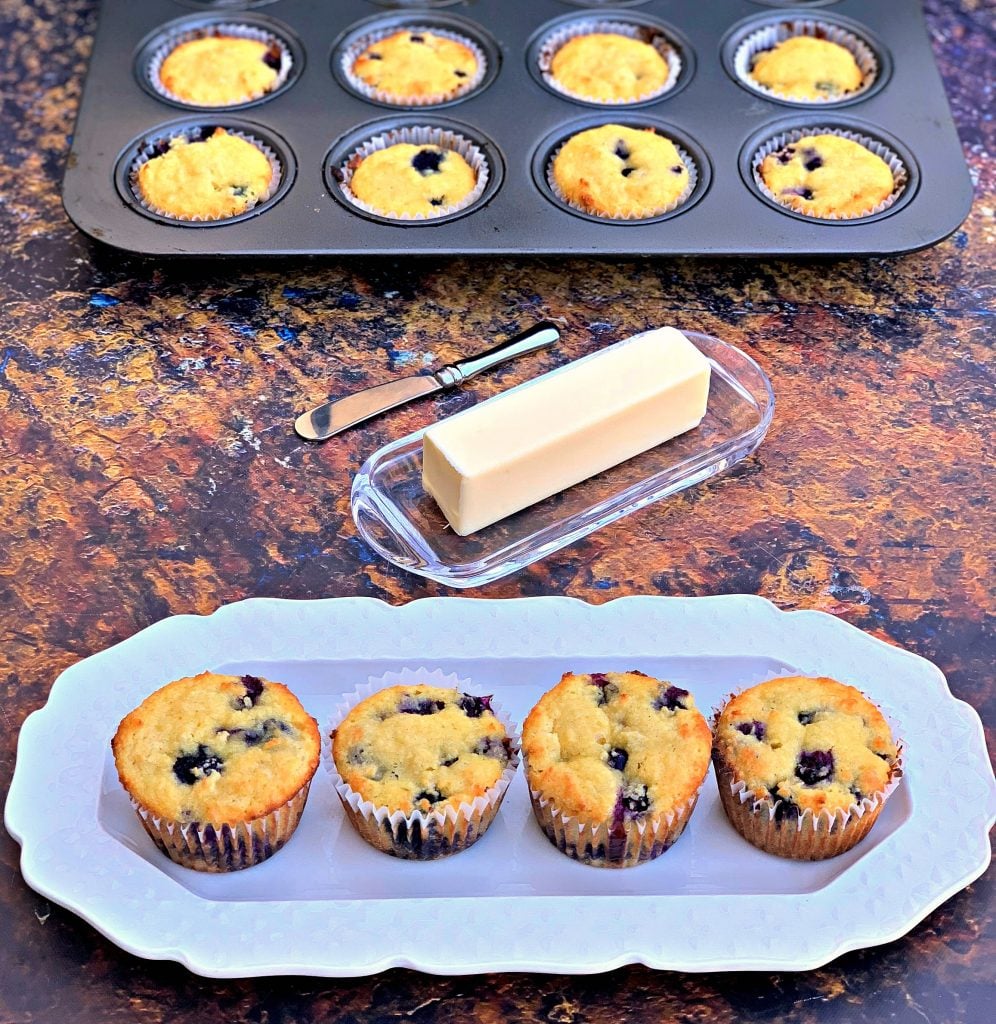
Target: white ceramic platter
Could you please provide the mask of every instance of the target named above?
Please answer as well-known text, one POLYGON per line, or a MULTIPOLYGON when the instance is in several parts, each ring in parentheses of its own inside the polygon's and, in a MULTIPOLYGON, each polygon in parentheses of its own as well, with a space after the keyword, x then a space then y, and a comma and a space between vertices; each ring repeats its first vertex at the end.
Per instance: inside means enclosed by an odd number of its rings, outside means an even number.
POLYGON ((356 977, 399 965, 447 975, 494 971, 597 972, 632 963, 683 971, 809 969, 852 949, 894 940, 983 872, 991 857, 987 832, 996 816, 996 791, 978 716, 970 706, 953 698, 941 673, 929 663, 820 612, 782 612, 760 597, 691 598, 631 597, 594 607, 566 597, 505 600, 425 599, 398 608, 363 597, 302 602, 255 599, 225 607, 208 617, 175 616, 69 668, 54 684, 48 703, 23 725, 5 821, 22 848, 21 871, 32 888, 80 915, 124 949, 147 958, 177 960, 201 975, 224 977, 290 974, 356 977), (203 875, 174 865, 152 848, 116 779, 108 744, 120 718, 163 682, 208 668, 262 674, 288 683, 320 723, 329 719, 338 697, 372 674, 420 664, 472 678, 478 692, 493 692, 517 722, 564 671, 642 670, 690 689, 707 713, 729 692, 782 673, 826 674, 857 685, 883 707, 905 742, 905 776, 867 840, 838 859, 812 864, 781 860, 751 848, 725 821, 711 775, 686 833, 665 856, 638 868, 611 872, 574 863, 549 844, 531 818, 524 779, 515 778, 496 824, 475 848, 432 864, 398 861, 367 847, 346 824, 326 773, 318 772, 300 828, 286 848, 263 865, 224 876, 203 875))

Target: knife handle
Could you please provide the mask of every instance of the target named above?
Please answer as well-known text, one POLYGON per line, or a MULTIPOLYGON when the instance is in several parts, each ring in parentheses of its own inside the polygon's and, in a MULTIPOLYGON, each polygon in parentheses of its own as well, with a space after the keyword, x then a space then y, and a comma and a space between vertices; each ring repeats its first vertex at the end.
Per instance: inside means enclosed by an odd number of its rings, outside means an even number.
POLYGON ((444 367, 434 374, 443 387, 451 387, 482 372, 523 354, 546 348, 558 340, 560 336, 558 328, 551 321, 541 321, 524 331, 480 354, 444 367))

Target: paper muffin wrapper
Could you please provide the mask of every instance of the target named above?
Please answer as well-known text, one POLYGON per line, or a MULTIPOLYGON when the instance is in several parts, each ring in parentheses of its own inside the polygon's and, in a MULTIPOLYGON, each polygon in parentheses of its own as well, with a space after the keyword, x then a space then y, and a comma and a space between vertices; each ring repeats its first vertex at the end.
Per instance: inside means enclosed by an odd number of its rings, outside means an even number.
POLYGON ((293 69, 293 55, 286 41, 276 33, 255 25, 235 22, 219 22, 203 26, 179 28, 167 34, 160 45, 151 54, 145 68, 145 72, 148 83, 159 95, 170 101, 197 109, 224 109, 254 102, 277 91, 284 85, 293 69), (162 64, 173 50, 184 43, 197 39, 217 36, 228 36, 257 40, 277 49, 279 56, 279 65, 274 83, 265 91, 219 104, 202 104, 180 96, 167 89, 160 78, 162 64))
POLYGON ((461 802, 458 807, 448 804, 441 810, 403 812, 390 810, 363 798, 343 778, 336 768, 331 749, 331 736, 349 712, 361 702, 379 690, 395 685, 408 686, 421 684, 473 693, 475 688, 470 680, 436 670, 407 668, 370 679, 344 698, 337 706, 334 723, 323 731, 323 761, 348 819, 361 837, 378 850, 403 859, 428 861, 448 856, 469 848, 483 836, 496 816, 519 763, 520 737, 514 725, 497 701, 492 700, 490 707, 511 741, 511 757, 496 783, 471 802, 461 802))
POLYGON ((573 201, 563 193, 555 179, 553 170, 555 161, 563 148, 574 134, 561 143, 548 159, 546 171, 547 182, 555 197, 569 208, 591 216, 606 220, 623 221, 633 221, 662 216, 676 209, 688 200, 695 190, 698 182, 698 168, 694 159, 672 138, 668 137, 675 147, 680 158, 688 170, 688 180, 685 190, 674 200, 665 206, 657 207, 646 207, 631 211, 613 214, 602 214, 591 210, 573 201))
POLYGON ((552 89, 566 97, 588 103, 615 107, 643 103, 662 96, 673 88, 681 74, 683 63, 677 47, 659 27, 653 25, 583 18, 579 18, 554 29, 540 40, 538 52, 538 66, 543 81, 552 89), (661 86, 635 98, 621 99, 600 99, 569 89, 555 78, 551 70, 554 56, 571 39, 596 33, 606 33, 626 36, 651 44, 668 65, 668 76, 661 86))
POLYGON ((162 155, 159 146, 174 139, 186 137, 198 129, 190 128, 161 132, 148 137, 144 145, 133 159, 128 174, 129 187, 135 201, 145 210, 152 214, 178 222, 209 223, 221 222, 239 216, 265 203, 278 189, 283 179, 284 169, 279 157, 265 142, 250 133, 229 127, 222 123, 214 126, 209 121, 205 127, 222 127, 229 134, 240 138, 252 144, 266 156, 271 168, 270 187, 252 203, 237 213, 222 217, 185 217, 159 207, 147 201, 143 196, 138 183, 139 169, 148 161, 162 155))
POLYGON ((425 107, 448 102, 468 95, 480 85, 488 71, 488 61, 484 52, 473 39, 462 33, 441 27, 418 25, 409 26, 393 24, 373 30, 360 37, 343 50, 338 59, 339 67, 344 78, 356 92, 369 99, 399 107, 425 107), (476 59, 477 71, 452 91, 422 96, 400 96, 387 90, 375 87, 353 73, 353 66, 366 48, 400 31, 416 34, 431 34, 455 41, 467 47, 476 59))
MULTIPOLYGON (((737 778, 735 771, 714 743, 712 757, 720 799, 729 821, 743 838, 759 849, 785 858, 810 861, 828 859, 844 853, 863 839, 871 829, 888 799, 903 777, 903 742, 897 739, 897 757, 891 765, 888 782, 882 790, 833 812, 824 809, 817 813, 808 808, 795 815, 778 813, 782 801, 756 797, 743 780, 737 778)), ((713 714, 711 726, 715 737, 720 715, 732 695, 713 714)), ((896 725, 885 711, 879 708, 893 736, 897 736, 896 725)))
POLYGON ((753 155, 751 161, 752 178, 760 192, 779 206, 818 221, 848 221, 876 215, 890 208, 903 194, 909 182, 909 172, 901 157, 882 141, 849 129, 830 127, 803 127, 783 131, 773 136, 760 146, 753 155), (767 187, 761 175, 761 165, 768 155, 796 142, 801 138, 821 134, 835 135, 858 143, 885 161, 893 175, 894 185, 893 192, 885 199, 867 210, 854 214, 834 214, 822 216, 811 213, 802 207, 790 203, 767 187))
POLYGON ((826 106, 849 101, 863 94, 875 83, 880 70, 877 56, 869 44, 858 35, 834 23, 817 19, 794 19, 765 25, 748 34, 738 45, 733 56, 733 68, 735 76, 744 86, 763 96, 802 105, 826 106), (800 98, 781 93, 762 84, 751 76, 751 68, 757 55, 774 47, 785 40, 796 36, 812 36, 840 45, 852 54, 862 74, 862 83, 855 89, 838 96, 814 98, 800 98))
POLYGON ((543 796, 530 786, 529 790, 534 816, 550 842, 566 855, 589 866, 612 868, 632 867, 659 857, 669 849, 680 836, 688 822, 698 799, 698 790, 684 803, 666 812, 618 823, 585 821, 562 812, 553 801, 543 796))
POLYGON ((175 820, 156 816, 131 797, 131 802, 144 828, 158 848, 177 864, 199 871, 217 873, 239 870, 253 866, 269 858, 286 844, 298 825, 306 803, 311 781, 310 779, 284 804, 265 815, 240 822, 215 824, 192 823, 184 824, 175 820))
POLYGON ((490 179, 491 173, 487 158, 478 145, 459 133, 450 129, 421 125, 390 129, 373 136, 352 152, 335 170, 342 194, 355 207, 376 216, 412 223, 428 222, 470 207, 481 198, 490 179), (409 214, 382 210, 358 198, 349 187, 352 177, 359 164, 374 152, 386 149, 393 145, 405 143, 422 146, 429 145, 456 152, 465 159, 476 174, 475 187, 459 201, 428 213, 409 214))

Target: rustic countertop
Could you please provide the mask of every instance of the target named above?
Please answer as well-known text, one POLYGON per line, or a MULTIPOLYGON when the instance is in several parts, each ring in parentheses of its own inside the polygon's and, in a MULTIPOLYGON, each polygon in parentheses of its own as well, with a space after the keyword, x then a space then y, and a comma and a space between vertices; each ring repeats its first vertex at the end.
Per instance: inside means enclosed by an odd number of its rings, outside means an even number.
MULTIPOLYGON (((65 667, 173 613, 204 613, 244 596, 317 597, 364 594, 397 603, 446 591, 385 565, 356 537, 347 506, 351 472, 374 447, 569 356, 663 321, 716 334, 748 350, 772 376, 780 404, 766 444, 734 472, 636 515, 476 595, 566 594, 597 602, 628 594, 760 593, 784 607, 821 608, 938 663, 954 691, 993 723, 993 522, 984 468, 993 458, 992 297, 996 134, 983 109, 993 35, 984 0, 927 0, 928 22, 978 194, 969 220, 944 244, 906 258, 824 263, 521 261, 372 261, 233 264, 145 262, 99 248, 75 231, 60 208, 59 181, 97 13, 96 0, 0 0, 0 298, 0 714, 0 783, 8 789, 19 727, 65 667), (307 446, 289 430, 294 415, 312 401, 474 352, 495 337, 540 317, 564 318, 561 349, 480 379, 463 392, 411 407, 325 447, 307 446)), ((634 967, 592 977, 517 975, 446 979, 401 970, 345 982, 294 978, 215 982, 123 953, 81 920, 33 893, 19 877, 17 845, 1 830, 0 1022, 255 1021, 521 1020, 572 1023, 629 1020, 976 1022, 991 1002, 995 937, 992 870, 895 943, 845 956, 810 973, 680 975, 634 967)))

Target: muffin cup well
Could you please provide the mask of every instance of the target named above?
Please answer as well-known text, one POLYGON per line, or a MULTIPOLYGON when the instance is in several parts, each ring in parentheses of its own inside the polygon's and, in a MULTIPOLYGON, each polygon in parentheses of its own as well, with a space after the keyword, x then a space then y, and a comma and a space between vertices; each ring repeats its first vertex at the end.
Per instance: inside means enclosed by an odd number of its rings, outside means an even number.
POLYGON ((180 224, 221 224, 240 218, 262 206, 283 189, 287 181, 287 173, 282 161, 273 148, 251 131, 223 123, 200 125, 179 125, 145 136, 136 154, 131 157, 125 176, 127 181, 129 196, 140 209, 156 217, 180 224), (218 127, 222 127, 227 132, 252 144, 266 156, 271 168, 271 180, 268 188, 250 207, 229 216, 217 218, 195 217, 183 217, 149 203, 143 196, 138 184, 138 174, 141 167, 150 160, 168 151, 168 144, 174 139, 185 138, 189 141, 203 141, 218 127))
POLYGON ((891 771, 889 783, 882 791, 835 812, 824 810, 815 815, 809 808, 793 816, 780 813, 781 800, 756 799, 743 781, 739 780, 723 756, 714 747, 713 758, 720 799, 730 822, 743 838, 763 851, 787 858, 801 860, 821 860, 837 856, 849 850, 868 834, 878 817, 888 797, 902 778, 901 747, 891 771))
POLYGON ((469 848, 483 836, 496 816, 519 763, 519 736, 513 724, 495 700, 490 708, 504 727, 512 748, 510 759, 498 780, 485 794, 455 807, 449 804, 442 810, 404 812, 399 810, 392 812, 385 806, 378 806, 360 796, 341 776, 332 757, 331 736, 352 708, 376 692, 389 686, 422 684, 464 691, 473 683, 454 674, 421 668, 417 670, 404 669, 372 678, 344 698, 337 707, 334 726, 323 730, 324 762, 347 817, 362 839, 380 851, 404 859, 429 861, 442 858, 469 848))
POLYGON ((369 137, 332 168, 342 196, 355 208, 378 218, 411 224, 431 222, 467 209, 475 204, 483 195, 491 177, 491 169, 484 151, 474 142, 456 130, 428 125, 407 125, 385 130, 369 137), (459 201, 430 213, 408 214, 382 210, 358 198, 349 187, 353 174, 362 161, 374 152, 404 143, 418 145, 430 145, 456 152, 465 159, 476 174, 475 187, 459 201))
POLYGON ((833 106, 856 99, 867 93, 878 80, 881 72, 879 60, 874 49, 861 36, 840 24, 820 19, 784 19, 765 23, 750 31, 735 45, 730 62, 734 76, 741 85, 757 94, 789 104, 807 106, 833 106), (840 45, 852 54, 862 75, 862 82, 856 89, 838 96, 815 98, 799 98, 783 94, 760 83, 751 76, 752 65, 757 55, 774 47, 787 39, 800 36, 809 36, 840 45))
POLYGON ((484 80, 489 70, 488 59, 483 49, 468 35, 457 30, 433 24, 406 24, 390 23, 374 29, 353 40, 343 49, 338 58, 338 69, 341 76, 355 92, 366 98, 385 105, 401 107, 425 107, 446 103, 465 97, 477 89, 484 80), (371 85, 353 73, 353 65, 369 46, 400 31, 431 33, 457 42, 468 48, 474 55, 477 65, 477 71, 452 92, 420 96, 400 96, 371 85))
POLYGON ((599 106, 626 106, 644 103, 660 98, 673 89, 682 71, 683 61, 677 45, 668 37, 664 29, 648 22, 644 23, 636 19, 624 21, 579 18, 560 24, 545 34, 539 42, 536 58, 541 79, 552 90, 568 98, 599 106), (652 45, 668 65, 668 75, 663 85, 636 98, 616 100, 603 100, 569 89, 557 80, 551 69, 554 56, 571 39, 597 33, 605 33, 626 36, 652 45))
POLYGON ((698 791, 685 803, 667 812, 639 820, 615 824, 604 822, 588 822, 562 813, 554 803, 529 787, 530 799, 536 820, 551 843, 572 859, 593 867, 620 868, 631 867, 655 859, 667 851, 681 835, 691 816, 698 798, 698 791))
POLYGON ((772 136, 755 149, 750 161, 751 176, 757 189, 778 208, 812 221, 832 222, 847 222, 873 216, 884 212, 894 205, 904 194, 909 186, 910 172, 902 158, 884 142, 854 130, 838 127, 812 127, 806 126, 783 130, 772 136), (768 155, 805 137, 822 134, 835 135, 858 143, 885 161, 893 175, 894 185, 893 191, 885 200, 858 214, 821 217, 783 201, 767 187, 761 175, 761 165, 768 155))
POLYGON ((677 209, 689 199, 695 191, 699 178, 698 164, 689 153, 672 136, 666 136, 674 145, 680 158, 688 170, 688 181, 685 189, 674 201, 662 207, 648 207, 614 216, 598 214, 570 200, 561 190, 554 177, 553 166, 557 156, 569 140, 586 129, 581 129, 562 141, 550 155, 547 161, 546 172, 546 181, 554 197, 566 207, 600 221, 614 221, 624 223, 630 221, 639 221, 663 216, 677 209))
POLYGON ((145 81, 155 94, 175 104, 195 109, 227 109, 254 104, 275 94, 283 88, 295 70, 294 56, 290 44, 283 36, 260 23, 218 21, 193 25, 179 25, 165 33, 143 63, 142 73, 145 81), (263 92, 220 104, 201 104, 172 93, 161 81, 160 74, 163 62, 179 46, 194 39, 229 36, 259 41, 271 48, 279 65, 274 83, 263 92))
POLYGON ((195 823, 183 824, 175 820, 157 817, 132 798, 132 804, 144 828, 158 848, 172 860, 181 866, 204 872, 220 873, 244 869, 266 860, 283 847, 297 827, 305 806, 311 782, 310 778, 288 801, 266 815, 236 823, 195 823))

